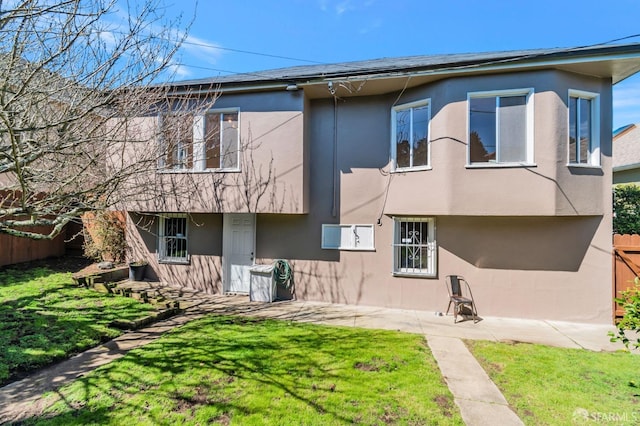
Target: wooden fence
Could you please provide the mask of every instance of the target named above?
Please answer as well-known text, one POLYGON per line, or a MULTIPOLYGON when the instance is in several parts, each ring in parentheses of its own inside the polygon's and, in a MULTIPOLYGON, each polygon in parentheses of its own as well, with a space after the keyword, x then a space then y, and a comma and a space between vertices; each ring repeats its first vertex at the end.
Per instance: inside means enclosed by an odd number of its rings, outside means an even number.
MULTIPOLYGON (((63 256, 65 253, 65 235, 64 232, 51 240, 36 240, 11 236, 6 234, 0 234, 0 266, 8 265, 46 258, 63 256)), ((43 232, 48 232, 47 227, 28 227, 24 231, 43 232)))
MULTIPOLYGON (((11 236, 6 234, 0 234, 0 266, 22 263, 52 257, 59 257, 65 255, 70 248, 73 254, 82 254, 82 247, 83 243, 82 232, 82 224, 77 225, 71 222, 65 228, 57 237, 51 240, 36 240, 11 236)), ((19 200, 20 192, 0 189, 0 203, 4 207, 10 207, 19 200)), ((24 227, 24 231, 48 234, 52 228, 45 226, 24 227)))
MULTIPOLYGON (((640 235, 616 234, 613 237, 613 297, 619 297, 619 292, 633 287, 635 278, 640 276, 640 235)), ((623 316, 624 312, 614 301, 614 316, 619 317, 623 316)))

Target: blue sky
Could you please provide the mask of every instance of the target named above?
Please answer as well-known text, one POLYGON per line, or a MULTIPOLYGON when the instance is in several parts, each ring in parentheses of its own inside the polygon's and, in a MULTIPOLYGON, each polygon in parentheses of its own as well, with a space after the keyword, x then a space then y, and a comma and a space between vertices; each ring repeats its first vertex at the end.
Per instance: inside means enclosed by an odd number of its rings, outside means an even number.
MULTIPOLYGON (((201 0, 197 3, 191 0, 167 0, 175 2, 166 9, 168 17, 183 11, 185 21, 193 19, 188 38, 177 59, 176 78, 182 80, 314 63, 328 63, 399 56, 496 51, 554 47, 571 47, 598 44, 640 33, 640 1, 636 0, 534 0, 277 0, 239 0, 233 1, 201 0)), ((614 86, 614 128, 633 122, 640 122, 640 74, 614 86)), ((617 43, 640 42, 640 37, 634 37, 617 43)))

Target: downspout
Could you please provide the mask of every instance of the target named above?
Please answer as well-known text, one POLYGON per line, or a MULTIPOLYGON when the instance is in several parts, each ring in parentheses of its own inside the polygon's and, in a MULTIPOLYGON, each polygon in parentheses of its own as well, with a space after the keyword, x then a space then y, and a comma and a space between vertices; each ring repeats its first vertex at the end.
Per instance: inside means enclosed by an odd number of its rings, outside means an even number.
POLYGON ((329 87, 334 99, 334 103, 333 144, 333 164, 332 187, 333 191, 332 204, 332 217, 337 217, 338 200, 337 199, 338 195, 337 182, 337 175, 338 171, 337 164, 338 155, 337 150, 338 149, 337 144, 338 129, 337 124, 337 98, 335 95, 335 91, 330 84, 329 87))

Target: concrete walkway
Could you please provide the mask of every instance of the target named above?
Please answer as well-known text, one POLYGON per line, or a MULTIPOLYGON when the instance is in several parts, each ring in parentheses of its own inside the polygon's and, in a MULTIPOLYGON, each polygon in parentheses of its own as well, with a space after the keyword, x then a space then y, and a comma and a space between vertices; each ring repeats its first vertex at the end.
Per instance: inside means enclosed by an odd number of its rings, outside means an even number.
POLYGON ((129 332, 111 341, 0 389, 0 423, 18 421, 38 414, 59 397, 53 392, 46 400, 42 394, 56 389, 91 371, 124 355, 127 351, 151 342, 170 329, 209 313, 256 316, 332 325, 399 330, 425 335, 438 364, 466 423, 470 425, 495 424, 522 424, 519 418, 510 410, 506 401, 460 339, 503 340, 536 343, 569 348, 581 348, 598 351, 621 350, 622 344, 610 344, 607 333, 613 326, 578 324, 549 321, 486 318, 475 324, 471 321, 454 324, 451 316, 446 317, 430 312, 295 301, 271 303, 249 302, 246 296, 212 296, 182 288, 164 287, 159 290, 175 300, 181 300, 189 306, 183 314, 134 332, 129 332))

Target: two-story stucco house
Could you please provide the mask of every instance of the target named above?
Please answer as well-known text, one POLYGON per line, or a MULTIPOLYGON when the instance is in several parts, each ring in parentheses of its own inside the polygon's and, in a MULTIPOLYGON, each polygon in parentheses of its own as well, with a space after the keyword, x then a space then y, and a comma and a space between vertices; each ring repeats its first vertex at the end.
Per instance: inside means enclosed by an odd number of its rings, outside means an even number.
POLYGON ((175 97, 192 98, 191 106, 215 98, 214 105, 180 118, 168 111, 140 119, 140 131, 166 149, 152 178, 156 190, 143 200, 129 200, 126 205, 133 258, 147 258, 153 278, 214 293, 245 293, 249 291, 249 265, 286 258, 293 266, 297 299, 436 311, 445 311, 448 301, 444 278, 447 274, 463 274, 471 284, 480 315, 608 323, 612 319, 611 184, 612 85, 640 70, 640 44, 580 48, 410 57, 299 67, 176 83, 171 87, 175 97))

